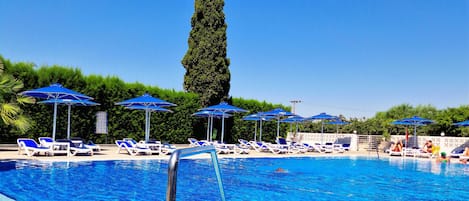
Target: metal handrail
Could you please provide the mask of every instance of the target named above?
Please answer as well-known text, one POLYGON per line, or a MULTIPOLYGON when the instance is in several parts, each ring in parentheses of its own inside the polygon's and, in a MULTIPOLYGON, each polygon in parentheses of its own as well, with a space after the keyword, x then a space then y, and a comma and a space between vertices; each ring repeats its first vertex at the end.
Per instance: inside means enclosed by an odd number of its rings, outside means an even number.
POLYGON ((166 196, 167 201, 176 201, 176 192, 178 165, 180 158, 205 153, 210 153, 217 178, 219 188, 222 201, 225 201, 225 197, 224 193, 223 184, 221 178, 220 168, 218 162, 215 146, 204 146, 202 147, 195 147, 191 148, 179 149, 173 152, 169 160, 168 167, 168 182, 166 196))

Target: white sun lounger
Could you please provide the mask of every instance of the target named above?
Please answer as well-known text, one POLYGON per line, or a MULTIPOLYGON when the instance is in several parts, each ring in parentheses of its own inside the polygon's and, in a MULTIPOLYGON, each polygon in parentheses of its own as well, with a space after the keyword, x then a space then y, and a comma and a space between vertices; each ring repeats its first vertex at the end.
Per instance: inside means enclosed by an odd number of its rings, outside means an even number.
POLYGON ((17 138, 18 149, 18 153, 21 154, 24 152, 28 156, 33 156, 37 154, 43 153, 47 155, 52 155, 53 153, 51 147, 46 147, 38 145, 33 139, 25 138, 19 138, 18 140, 17 138))
POLYGON ((123 150, 127 151, 127 153, 133 156, 137 155, 138 154, 151 154, 151 150, 149 148, 137 147, 133 147, 129 142, 122 140, 116 140, 115 142, 118 147, 117 153, 120 153, 122 149, 123 150))

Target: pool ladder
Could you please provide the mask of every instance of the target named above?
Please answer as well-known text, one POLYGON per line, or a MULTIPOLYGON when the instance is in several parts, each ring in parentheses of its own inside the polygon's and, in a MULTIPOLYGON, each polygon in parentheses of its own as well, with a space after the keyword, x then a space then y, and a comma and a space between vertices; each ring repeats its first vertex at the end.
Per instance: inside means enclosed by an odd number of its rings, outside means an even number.
POLYGON ((179 161, 182 157, 186 157, 199 154, 208 153, 211 155, 212 162, 214 167, 218 183, 221 199, 223 201, 225 201, 225 197, 222 180, 221 179, 221 174, 215 147, 213 146, 204 146, 200 147, 195 147, 191 148, 179 149, 173 152, 169 160, 168 169, 168 182, 166 194, 166 201, 176 201, 176 193, 178 166, 179 161))

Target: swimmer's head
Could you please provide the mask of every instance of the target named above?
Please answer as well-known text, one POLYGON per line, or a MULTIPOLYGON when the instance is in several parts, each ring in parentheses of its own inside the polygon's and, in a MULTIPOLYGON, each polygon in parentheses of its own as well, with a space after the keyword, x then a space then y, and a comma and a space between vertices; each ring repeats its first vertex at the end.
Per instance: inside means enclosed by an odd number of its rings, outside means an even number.
POLYGON ((287 171, 285 169, 281 168, 277 168, 275 171, 275 172, 280 173, 284 173, 287 171))

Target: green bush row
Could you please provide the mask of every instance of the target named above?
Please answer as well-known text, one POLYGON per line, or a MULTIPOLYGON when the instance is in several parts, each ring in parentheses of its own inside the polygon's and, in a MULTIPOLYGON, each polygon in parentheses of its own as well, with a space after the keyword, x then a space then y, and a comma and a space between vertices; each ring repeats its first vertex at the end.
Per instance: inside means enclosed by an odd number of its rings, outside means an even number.
MULTIPOLYGON (((202 139, 206 138, 207 119, 195 117, 191 115, 201 109, 197 95, 179 91, 163 89, 138 83, 126 83, 117 77, 94 75, 84 76, 79 69, 59 66, 45 66, 37 67, 32 63, 20 62, 14 63, 0 57, 4 63, 6 72, 23 81, 25 90, 48 86, 53 83, 60 83, 65 87, 93 97, 100 105, 88 107, 72 106, 71 120, 71 136, 92 140, 98 143, 112 143, 117 139, 129 137, 139 140, 144 138, 145 116, 142 110, 129 110, 114 103, 142 95, 146 92, 155 97, 177 104, 177 106, 169 108, 174 113, 151 113, 151 125, 150 138, 173 143, 187 143, 187 138, 192 137, 202 139), (108 118, 108 134, 95 134, 96 115, 97 111, 106 111, 108 118)), ((25 114, 31 118, 33 126, 27 133, 21 133, 12 127, 0 123, 0 143, 14 143, 18 137, 36 138, 42 136, 52 136, 53 105, 31 104, 23 107, 25 114)), ((239 138, 252 139, 253 135, 255 122, 240 120, 245 114, 237 114, 232 118, 225 120, 225 142, 235 142, 239 138)), ((245 109, 252 113, 270 110, 277 107, 289 108, 264 102, 239 98, 231 98, 232 104, 245 109)), ((67 106, 58 106, 58 113, 56 138, 65 138, 67 130, 67 106)), ((264 124, 263 140, 274 140, 276 133, 276 125, 273 121, 264 124)), ((219 133, 221 129, 221 121, 216 119, 214 125, 214 133, 219 133)), ((285 133, 287 127, 283 124, 281 133, 285 133)))

